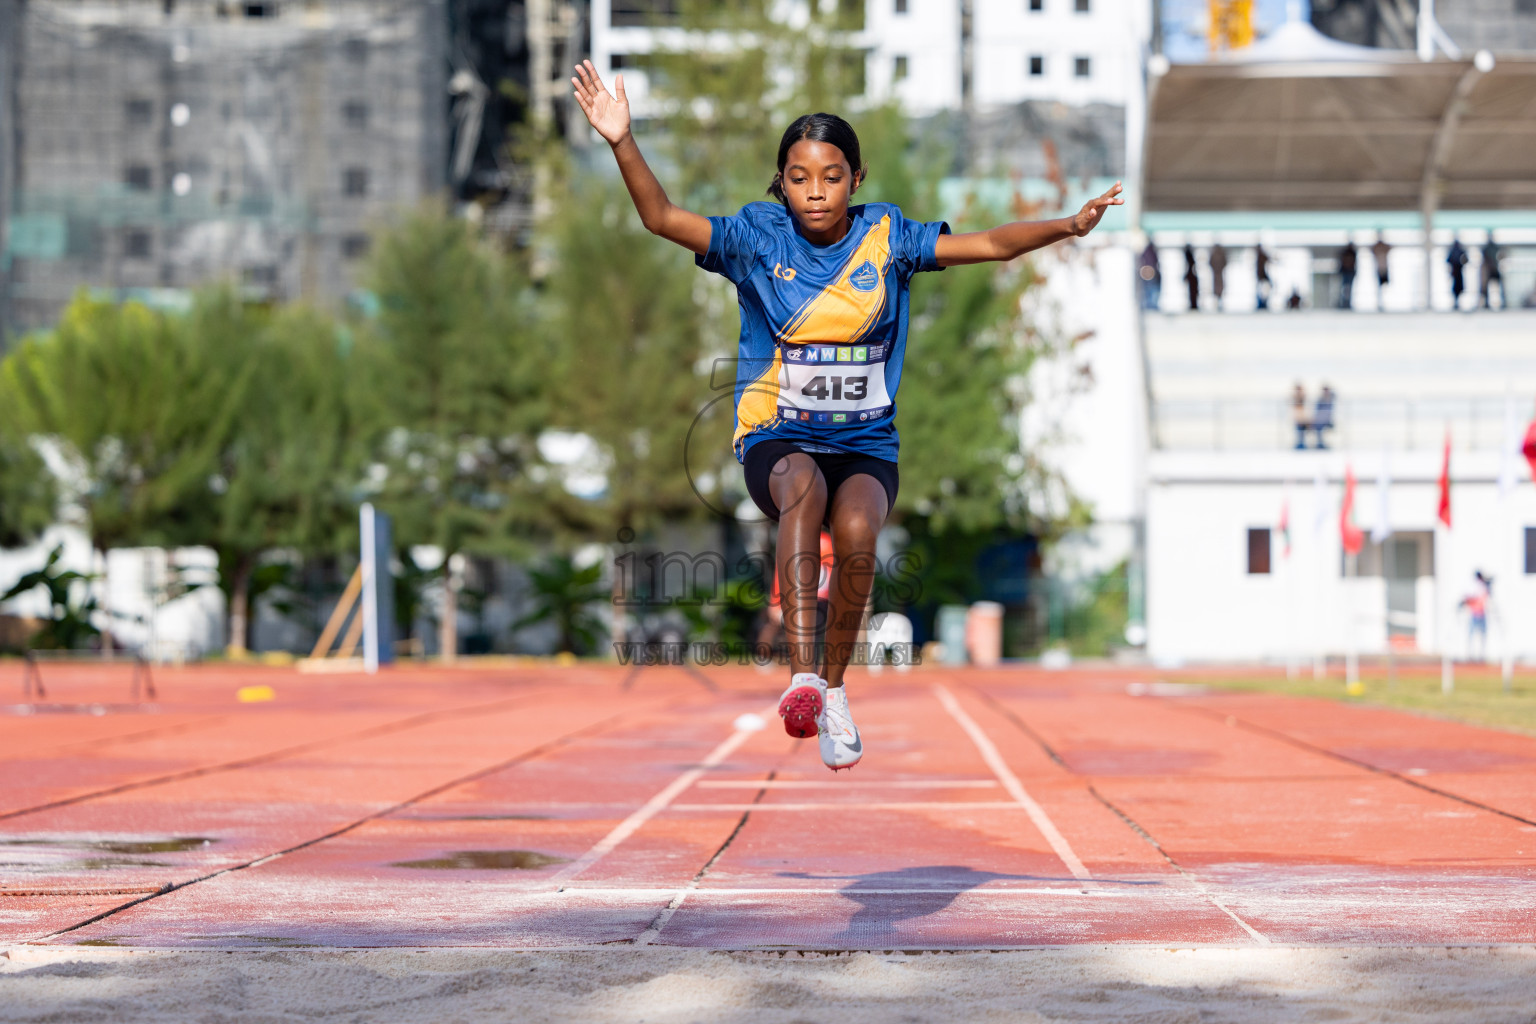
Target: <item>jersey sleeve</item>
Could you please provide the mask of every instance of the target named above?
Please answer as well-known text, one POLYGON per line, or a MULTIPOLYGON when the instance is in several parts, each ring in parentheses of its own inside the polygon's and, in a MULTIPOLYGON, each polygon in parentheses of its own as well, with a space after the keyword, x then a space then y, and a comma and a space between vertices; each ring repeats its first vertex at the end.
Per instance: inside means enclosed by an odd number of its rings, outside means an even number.
POLYGON ((761 240, 761 234, 744 210, 728 217, 712 216, 708 218, 711 225, 711 236, 708 252, 695 255, 696 265, 709 272, 717 273, 738 284, 750 275, 761 240))
POLYGON ((937 238, 942 234, 949 234, 951 230, 946 221, 915 222, 902 218, 893 248, 898 268, 905 278, 919 272, 943 270, 936 257, 937 238))

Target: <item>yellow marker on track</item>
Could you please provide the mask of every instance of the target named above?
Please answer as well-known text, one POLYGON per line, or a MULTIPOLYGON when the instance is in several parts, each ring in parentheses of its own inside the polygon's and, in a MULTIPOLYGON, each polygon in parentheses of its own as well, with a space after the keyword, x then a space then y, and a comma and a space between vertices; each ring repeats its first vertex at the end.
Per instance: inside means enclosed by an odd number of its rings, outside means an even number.
POLYGON ((275 698, 275 690, 271 687, 266 685, 245 686, 237 690, 236 697, 239 702, 248 703, 271 701, 275 698))

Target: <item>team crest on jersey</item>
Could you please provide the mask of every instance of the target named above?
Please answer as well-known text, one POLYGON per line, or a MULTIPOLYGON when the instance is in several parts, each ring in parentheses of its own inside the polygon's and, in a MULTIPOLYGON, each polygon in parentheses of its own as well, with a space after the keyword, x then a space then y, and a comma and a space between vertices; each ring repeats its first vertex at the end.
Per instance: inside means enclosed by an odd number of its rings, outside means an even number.
POLYGON ((785 267, 780 264, 776 263, 773 271, 773 275, 778 278, 787 282, 795 280, 796 275, 796 270, 790 267, 785 267))
POLYGON ((867 260, 855 270, 849 279, 850 284, 857 290, 863 292, 869 292, 875 289, 879 280, 879 272, 873 262, 867 260))

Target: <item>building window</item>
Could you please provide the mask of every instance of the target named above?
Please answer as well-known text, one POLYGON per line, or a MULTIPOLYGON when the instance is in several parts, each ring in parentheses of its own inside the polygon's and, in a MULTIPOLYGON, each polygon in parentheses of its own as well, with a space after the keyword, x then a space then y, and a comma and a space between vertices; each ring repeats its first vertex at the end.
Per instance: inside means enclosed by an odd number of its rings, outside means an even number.
POLYGON ((268 264, 246 267, 243 273, 244 282, 250 285, 271 287, 277 284, 279 276, 277 266, 268 264))
POLYGON ((148 230, 130 230, 126 235, 124 248, 125 256, 131 259, 148 259, 152 254, 152 236, 148 230))
POLYGON ((1028 58, 1028 74, 1032 77, 1042 77, 1045 72, 1045 58, 1041 55, 1033 55, 1028 58))
POLYGON ((1074 9, 1076 13, 1090 13, 1090 0, 1075 0, 1075 5, 1074 9))
POLYGON ((124 182, 129 189, 136 191, 149 191, 152 187, 152 172, 150 166, 139 164, 127 166, 125 171, 124 182))
POLYGON ((272 18, 278 15, 278 4, 274 2, 248 2, 243 5, 245 18, 272 18))
POLYGON ((1247 532, 1247 572, 1251 575, 1267 575, 1271 573, 1271 530, 1267 528, 1249 528, 1247 532))
POLYGON ((1536 575, 1536 527, 1527 527, 1524 531, 1524 570, 1526 574, 1536 575))
POLYGON ((125 105, 125 114, 127 122, 130 126, 141 127, 150 125, 153 121, 153 102, 145 99, 129 99, 125 105))
POLYGON ((344 237, 341 242, 342 253, 346 259, 358 259, 367 255, 370 248, 371 240, 367 234, 351 234, 344 237))
POLYGON ((908 56, 904 55, 898 55, 894 57, 893 70, 893 82, 900 82, 907 78, 909 71, 909 65, 908 56))
POLYGON ((1074 76, 1080 78, 1086 78, 1090 77, 1091 71, 1091 60, 1087 57, 1077 57, 1074 61, 1074 76))
POLYGON ((362 130, 367 128, 369 110, 367 104, 361 101, 353 100, 343 104, 343 117, 346 125, 349 129, 362 130))
POLYGON ((1044 8, 1044 0, 1029 0, 1028 9, 1032 12, 1041 12, 1044 8))
POLYGON ((367 38, 348 38, 343 45, 343 53, 348 60, 354 63, 363 63, 367 61, 369 50, 367 38))
POLYGON ((899 14, 907 14, 909 9, 908 4, 909 0, 894 0, 894 13, 899 14))
POLYGON ((349 168, 344 171, 343 184, 343 194, 350 197, 360 197, 367 195, 368 181, 368 174, 366 169, 360 168, 349 168))

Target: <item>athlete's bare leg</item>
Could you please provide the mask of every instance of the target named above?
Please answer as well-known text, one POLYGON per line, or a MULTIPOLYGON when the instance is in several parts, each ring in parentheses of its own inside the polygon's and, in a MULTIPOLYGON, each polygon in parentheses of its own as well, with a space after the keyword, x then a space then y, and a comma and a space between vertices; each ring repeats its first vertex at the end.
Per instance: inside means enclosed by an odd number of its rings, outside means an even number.
POLYGON ((844 674, 868 604, 876 570, 876 540, 888 513, 888 496, 882 484, 869 474, 858 474, 846 479, 834 496, 830 518, 835 560, 831 580, 830 608, 825 636, 827 659, 824 675, 830 688, 842 687, 844 674))
POLYGON ((791 673, 818 672, 816 644, 817 594, 820 572, 820 532, 827 505, 827 489, 825 479, 813 459, 805 453, 793 453, 778 460, 770 473, 769 491, 780 514, 776 556, 784 627, 790 645, 791 673))

